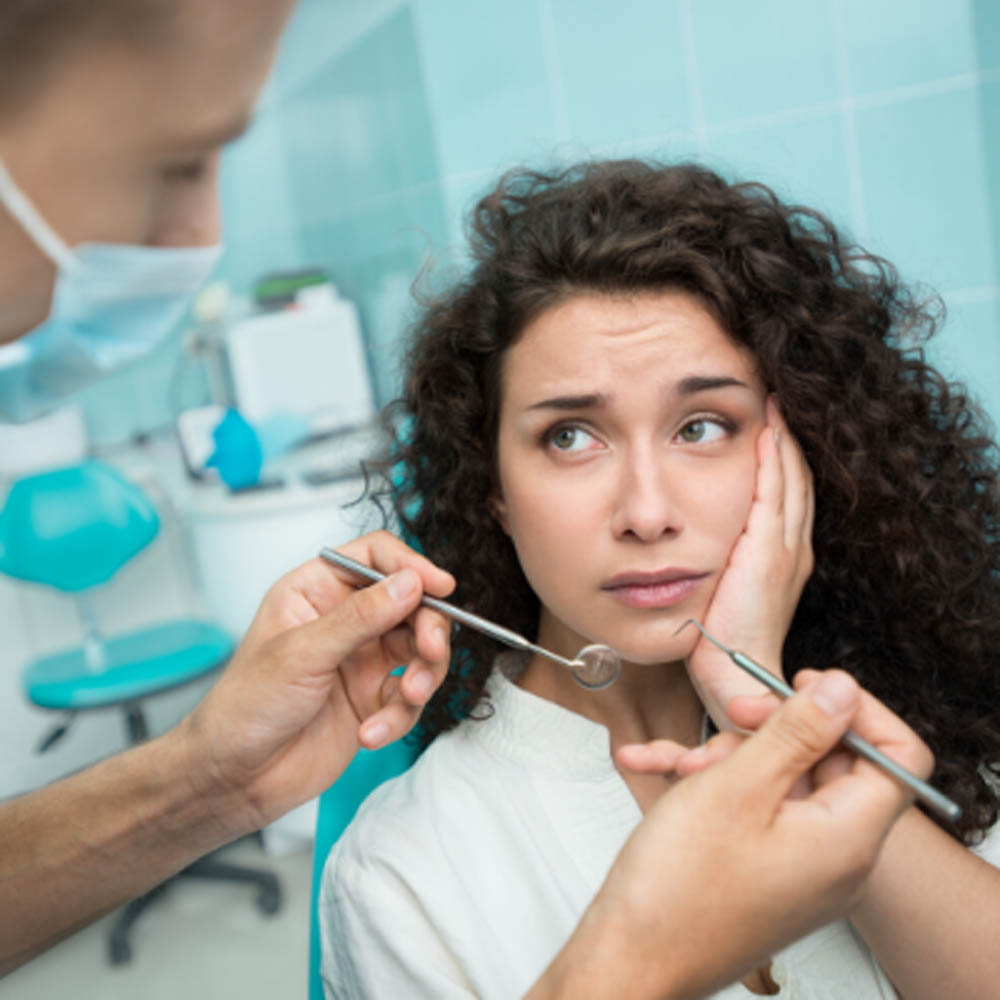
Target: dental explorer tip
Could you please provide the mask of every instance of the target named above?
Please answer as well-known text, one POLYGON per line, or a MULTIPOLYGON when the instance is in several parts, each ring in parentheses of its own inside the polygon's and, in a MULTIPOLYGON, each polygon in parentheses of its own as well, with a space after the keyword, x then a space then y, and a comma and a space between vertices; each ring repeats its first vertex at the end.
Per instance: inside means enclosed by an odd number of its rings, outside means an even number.
POLYGON ((693 624, 705 635, 704 629, 697 620, 693 618, 689 618, 677 628, 674 634, 676 636, 689 625, 693 624))

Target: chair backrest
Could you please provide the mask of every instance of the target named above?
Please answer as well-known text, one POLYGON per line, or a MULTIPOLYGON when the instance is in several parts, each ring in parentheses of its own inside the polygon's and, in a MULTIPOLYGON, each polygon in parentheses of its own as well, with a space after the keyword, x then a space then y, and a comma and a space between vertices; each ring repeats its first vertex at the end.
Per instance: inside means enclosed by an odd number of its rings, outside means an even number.
POLYGON ((0 572, 19 579, 40 583, 74 593, 106 582, 124 565, 156 537, 160 522, 155 509, 146 495, 113 468, 101 462, 92 461, 27 477, 14 482, 0 515, 0 572))
POLYGON ((314 847, 314 854, 310 925, 309 1000, 324 1000, 320 972, 320 946, 318 912, 318 902, 323 868, 329 852, 348 824, 363 801, 375 787, 408 769, 419 755, 417 747, 403 739, 376 751, 361 750, 338 780, 320 796, 314 847))

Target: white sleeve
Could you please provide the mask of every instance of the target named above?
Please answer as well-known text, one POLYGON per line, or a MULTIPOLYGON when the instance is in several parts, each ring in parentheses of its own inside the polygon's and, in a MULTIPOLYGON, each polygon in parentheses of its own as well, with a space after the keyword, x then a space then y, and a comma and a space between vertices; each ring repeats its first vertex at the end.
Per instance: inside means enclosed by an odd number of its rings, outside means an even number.
POLYGON ((466 1000, 477 995, 416 897, 397 871, 376 857, 360 857, 341 841, 334 848, 325 865, 319 903, 319 916, 322 954, 321 973, 327 1000, 401 997, 432 1000, 466 1000))
POLYGON ((982 858, 996 867, 1000 868, 1000 822, 996 822, 986 833, 984 839, 981 843, 972 846, 971 850, 982 858))

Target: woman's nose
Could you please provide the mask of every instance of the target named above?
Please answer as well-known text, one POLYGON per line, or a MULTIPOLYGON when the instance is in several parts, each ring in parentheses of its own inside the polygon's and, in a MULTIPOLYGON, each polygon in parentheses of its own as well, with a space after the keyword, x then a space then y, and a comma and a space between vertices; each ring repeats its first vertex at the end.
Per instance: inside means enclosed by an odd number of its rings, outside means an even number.
POLYGON ((630 456, 622 465, 617 489, 616 508, 612 521, 615 537, 634 537, 639 540, 649 542, 659 540, 664 534, 677 534, 682 524, 676 488, 665 462, 651 451, 643 450, 630 456))

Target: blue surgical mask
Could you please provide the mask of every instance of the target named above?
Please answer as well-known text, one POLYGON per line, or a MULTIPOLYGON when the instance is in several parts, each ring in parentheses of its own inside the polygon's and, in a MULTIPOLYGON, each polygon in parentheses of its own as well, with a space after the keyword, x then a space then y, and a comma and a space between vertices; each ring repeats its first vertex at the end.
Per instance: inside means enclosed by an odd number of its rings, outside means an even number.
POLYGON ((45 322, 17 341, 0 347, 0 415, 16 422, 30 420, 58 406, 67 394, 150 353, 180 322, 221 255, 221 245, 181 248, 87 243, 70 248, 45 221, 0 163, 0 202, 57 268, 50 312, 45 322))

